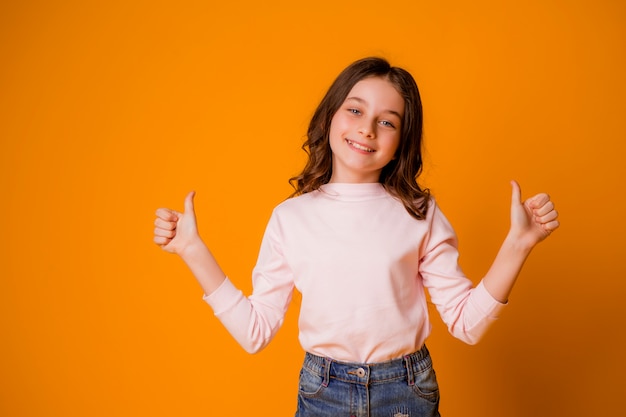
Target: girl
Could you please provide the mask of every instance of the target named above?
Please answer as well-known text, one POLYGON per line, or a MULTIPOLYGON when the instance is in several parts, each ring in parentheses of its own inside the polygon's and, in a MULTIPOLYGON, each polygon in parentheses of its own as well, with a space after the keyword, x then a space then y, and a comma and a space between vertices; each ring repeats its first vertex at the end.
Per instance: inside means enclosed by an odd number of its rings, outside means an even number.
POLYGON ((293 196, 276 207, 269 221, 253 273, 254 294, 246 298, 225 275, 197 232, 192 193, 186 196, 183 213, 161 207, 157 212, 154 242, 167 251, 178 254, 190 268, 205 292, 204 298, 235 339, 251 354, 267 345, 281 326, 295 286, 302 294, 298 339, 306 352, 300 378, 296 417, 323 416, 438 416, 439 391, 429 352, 424 343, 430 331, 425 288, 452 335, 468 343, 475 344, 498 316, 531 249, 559 226, 554 206, 547 194, 539 194, 521 203, 519 186, 512 181, 511 228, 489 271, 475 288, 463 274, 458 263, 456 234, 427 190, 419 186, 416 180, 421 171, 422 111, 418 87, 410 74, 380 58, 367 58, 351 64, 334 81, 312 118, 304 148, 310 157, 302 173, 291 180, 295 190, 293 196))

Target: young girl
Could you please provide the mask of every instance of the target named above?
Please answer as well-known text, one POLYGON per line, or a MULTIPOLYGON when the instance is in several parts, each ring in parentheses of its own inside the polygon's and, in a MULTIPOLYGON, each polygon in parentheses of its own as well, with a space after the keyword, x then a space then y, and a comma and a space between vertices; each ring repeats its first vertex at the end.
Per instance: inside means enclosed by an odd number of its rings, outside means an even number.
POLYGON ((539 194, 521 203, 519 186, 512 181, 511 228, 489 271, 475 288, 459 268, 455 233, 429 193, 415 182, 421 171, 422 111, 418 87, 410 74, 380 58, 367 58, 351 64, 334 81, 312 118, 304 148, 310 157, 302 173, 293 179, 295 194, 276 207, 268 223, 253 274, 254 293, 247 298, 232 285, 197 232, 192 193, 186 196, 183 213, 161 207, 157 212, 154 242, 184 260, 203 288, 206 301, 236 340, 251 354, 268 345, 281 325, 295 286, 302 295, 298 339, 306 352, 301 372, 296 416, 382 416, 438 416, 439 391, 426 343, 430 330, 425 288, 452 335, 468 343, 476 343, 498 316, 531 249, 559 226, 554 206, 547 194, 539 194))

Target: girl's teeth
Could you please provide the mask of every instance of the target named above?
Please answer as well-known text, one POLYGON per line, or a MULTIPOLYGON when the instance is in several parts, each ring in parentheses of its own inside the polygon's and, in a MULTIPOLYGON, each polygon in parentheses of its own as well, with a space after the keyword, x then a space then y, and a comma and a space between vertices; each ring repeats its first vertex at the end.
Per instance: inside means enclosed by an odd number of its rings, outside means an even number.
POLYGON ((373 150, 371 149, 356 143, 352 142, 353 141, 348 141, 349 144, 354 147, 360 150, 362 150, 368 152, 373 152, 373 150))

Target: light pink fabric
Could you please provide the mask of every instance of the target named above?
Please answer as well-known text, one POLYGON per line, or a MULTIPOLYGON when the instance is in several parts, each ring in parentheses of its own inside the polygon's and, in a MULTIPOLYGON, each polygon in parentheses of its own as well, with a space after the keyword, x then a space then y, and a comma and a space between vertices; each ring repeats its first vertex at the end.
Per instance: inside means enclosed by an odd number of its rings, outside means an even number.
POLYGON ((216 315, 240 344, 249 352, 255 352, 267 345, 281 326, 295 286, 303 295, 299 321, 300 341, 303 349, 314 354, 352 362, 379 362, 400 357, 420 348, 431 332, 424 288, 428 289, 431 300, 454 336, 470 344, 476 343, 495 319, 504 305, 493 299, 481 283, 475 288, 459 268, 456 236, 450 225, 433 200, 425 220, 419 221, 410 216, 401 203, 389 195, 380 184, 343 184, 331 183, 323 186, 321 190, 287 200, 275 208, 267 227, 253 274, 253 294, 246 298, 228 279, 205 299, 212 307, 216 315))

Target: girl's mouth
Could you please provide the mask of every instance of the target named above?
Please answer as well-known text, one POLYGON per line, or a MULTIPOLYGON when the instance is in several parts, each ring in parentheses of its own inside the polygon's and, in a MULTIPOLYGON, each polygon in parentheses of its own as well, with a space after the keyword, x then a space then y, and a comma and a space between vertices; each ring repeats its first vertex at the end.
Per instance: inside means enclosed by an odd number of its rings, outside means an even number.
POLYGON ((358 150, 371 153, 374 152, 375 152, 375 150, 360 144, 352 141, 348 139, 346 139, 346 142, 352 147, 358 150))

